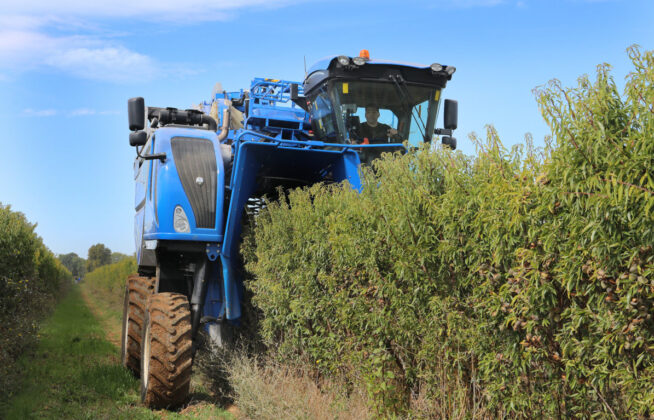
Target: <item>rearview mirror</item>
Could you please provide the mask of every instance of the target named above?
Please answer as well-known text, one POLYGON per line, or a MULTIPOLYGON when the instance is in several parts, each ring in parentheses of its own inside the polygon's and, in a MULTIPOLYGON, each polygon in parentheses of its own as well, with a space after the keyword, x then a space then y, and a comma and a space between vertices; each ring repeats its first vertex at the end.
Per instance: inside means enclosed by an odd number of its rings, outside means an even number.
POLYGON ((455 150, 457 146, 457 142, 456 138, 449 136, 444 136, 442 139, 442 143, 443 145, 448 147, 453 150, 455 150))
POLYGON ((454 100, 445 99, 444 110, 444 129, 454 130, 457 128, 458 122, 458 102, 454 100))
POLYGON ((129 138, 130 147, 131 146, 144 146, 147 141, 147 133, 144 131, 137 131, 130 133, 129 138))
POLYGON ((143 130, 145 123, 145 108, 144 99, 141 97, 136 97, 128 100, 128 115, 129 129, 132 131, 143 130))

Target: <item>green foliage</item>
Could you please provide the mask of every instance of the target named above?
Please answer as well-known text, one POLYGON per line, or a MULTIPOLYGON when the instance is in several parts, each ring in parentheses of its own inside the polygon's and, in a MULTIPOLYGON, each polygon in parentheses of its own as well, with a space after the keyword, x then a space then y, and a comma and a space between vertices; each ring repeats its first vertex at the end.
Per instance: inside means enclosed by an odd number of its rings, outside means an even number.
POLYGON ((119 252, 112 252, 111 255, 111 264, 116 263, 122 260, 130 258, 130 256, 119 252))
POLYGON ((86 260, 80 257, 76 253, 72 252, 67 254, 61 255, 58 258, 63 265, 68 269, 75 278, 83 277, 86 272, 86 260))
MULTIPOLYGON (((215 405, 204 402, 200 405, 191 406, 182 412, 154 412, 140 404, 139 381, 127 370, 121 366, 118 347, 110 342, 106 323, 112 324, 120 332, 120 320, 110 321, 91 312, 80 292, 80 288, 76 285, 58 305, 51 318, 44 322, 40 331, 41 337, 38 344, 32 353, 23 355, 19 361, 24 370, 22 390, 4 407, 0 406, 0 418, 9 420, 44 419, 160 419, 163 413, 166 419, 206 419, 233 418, 227 412, 215 405)), ((200 394, 196 385, 196 397, 200 394)))
POLYGON ((582 77, 577 88, 567 89, 554 82, 536 92, 539 104, 555 138, 544 150, 534 149, 530 143, 507 150, 491 127, 484 141, 472 136, 479 149, 476 158, 452 152, 423 150, 402 156, 386 156, 363 174, 366 187, 360 195, 347 186, 321 185, 291 192, 262 211, 250 236, 244 239, 243 254, 253 278, 248 285, 254 293, 254 304, 263 311, 262 333, 283 357, 304 360, 325 374, 339 374, 353 382, 363 382, 379 416, 407 412, 410 396, 419 394, 436 403, 458 392, 468 393, 471 408, 479 402, 496 415, 525 418, 618 417, 651 416, 654 403, 654 334, 654 251, 654 53, 628 50, 635 68, 628 78, 624 95, 620 95, 606 65, 599 66, 595 82, 582 77), (443 387, 449 377, 465 385, 462 390, 443 387))
POLYGON ((35 339, 38 326, 37 322, 51 307, 55 299, 59 297, 70 283, 70 273, 45 246, 42 241, 34 232, 35 225, 29 223, 22 213, 12 211, 9 206, 0 205, 0 327, 3 331, 0 335, 0 389, 4 389, 0 403, 14 392, 17 376, 15 361, 35 339))
POLYGON ((91 272, 97 268, 112 263, 112 255, 111 250, 103 244, 99 243, 90 247, 88 251, 88 256, 86 266, 87 272, 91 272))
POLYGON ((85 277, 85 282, 93 284, 95 289, 101 289, 119 297, 122 303, 122 295, 127 277, 137 271, 137 265, 135 257, 128 257, 116 263, 102 266, 89 273, 85 277))

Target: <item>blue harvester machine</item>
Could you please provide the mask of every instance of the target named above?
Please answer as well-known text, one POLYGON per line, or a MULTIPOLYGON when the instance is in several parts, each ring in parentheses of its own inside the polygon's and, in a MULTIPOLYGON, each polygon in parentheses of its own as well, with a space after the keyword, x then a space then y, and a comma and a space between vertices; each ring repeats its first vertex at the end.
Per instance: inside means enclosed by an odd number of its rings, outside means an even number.
POLYGON ((128 100, 130 145, 136 147, 137 156, 134 162, 135 194, 135 232, 138 272, 127 279, 123 316, 122 363, 141 378, 142 401, 150 407, 168 407, 182 404, 187 397, 198 332, 203 327, 215 345, 221 345, 229 329, 238 327, 242 316, 243 286, 238 252, 243 215, 261 206, 263 197, 274 198, 279 188, 290 189, 320 182, 333 183, 348 181, 352 188, 360 190, 359 165, 368 163, 385 151, 405 150, 422 142, 431 142, 435 134, 441 135, 445 145, 455 149, 456 141, 451 135, 457 124, 457 102, 445 99, 444 128, 435 129, 436 116, 441 105, 441 92, 456 68, 435 63, 427 66, 372 60, 365 50, 357 57, 340 56, 324 59, 311 68, 302 84, 274 79, 254 79, 249 90, 234 92, 215 91, 212 99, 192 109, 146 107, 142 97, 128 100), (363 119, 368 109, 382 119, 384 130, 366 136, 363 119))

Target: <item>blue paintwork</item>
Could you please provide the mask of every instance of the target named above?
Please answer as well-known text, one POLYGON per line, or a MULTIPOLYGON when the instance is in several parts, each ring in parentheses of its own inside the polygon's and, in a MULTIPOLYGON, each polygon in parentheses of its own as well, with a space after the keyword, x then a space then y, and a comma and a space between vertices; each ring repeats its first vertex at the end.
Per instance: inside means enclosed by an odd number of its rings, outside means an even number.
POLYGON ((212 141, 216 155, 217 171, 217 187, 219 192, 224 190, 224 170, 216 133, 211 131, 188 128, 174 128, 164 127, 156 131, 153 137, 154 148, 150 153, 165 153, 167 157, 165 163, 158 160, 146 160, 138 167, 140 159, 136 159, 135 164, 136 180, 135 207, 144 202, 143 207, 137 211, 135 222, 135 233, 137 240, 137 260, 141 263, 141 240, 168 240, 213 242, 220 243, 223 239, 223 214, 220 210, 223 206, 224 195, 217 194, 217 209, 214 229, 196 228, 195 217, 191 206, 185 193, 175 165, 171 147, 171 139, 178 137, 188 137, 203 138, 212 141), (173 223, 173 216, 174 208, 178 205, 182 206, 188 218, 191 232, 187 233, 174 232, 173 223))
POLYGON ((139 161, 135 161, 134 168, 135 190, 135 201, 134 205, 135 211, 134 229, 135 233, 135 248, 137 252, 137 261, 141 262, 141 254, 143 234, 143 227, 145 211, 144 205, 145 203, 145 196, 149 179, 150 161, 143 162, 139 165, 139 161))
MULTIPOLYGON (((249 105, 248 116, 243 123, 245 129, 231 133, 230 138, 231 140, 243 131, 265 131, 269 136, 279 138, 297 140, 301 133, 311 129, 309 115, 302 109, 291 101, 290 95, 291 85, 297 82, 259 78, 255 78, 251 84, 249 92, 249 105)), ((245 93, 241 92, 226 93, 217 95, 219 126, 222 125, 222 115, 225 108, 224 97, 233 100, 239 99, 245 93)), ((298 83, 298 94, 303 95, 302 85, 298 83)), ((236 106, 239 111, 244 112, 244 106, 236 106)), ((210 109, 211 103, 203 105, 205 109, 210 109)))
POLYGON ((216 261, 219 256, 220 252, 220 246, 216 243, 208 243, 206 247, 206 253, 208 258, 210 262, 216 261))
POLYGON ((320 175, 320 168, 332 173, 331 179, 336 182, 347 181, 358 191, 361 187, 358 169, 360 163, 359 156, 352 148, 345 145, 331 144, 320 142, 304 142, 288 140, 281 140, 253 132, 243 131, 235 140, 236 155, 235 155, 231 181, 232 190, 221 253, 221 259, 223 267, 223 276, 227 305, 226 309, 227 319, 238 319, 241 313, 240 300, 235 298, 237 290, 242 287, 241 280, 237 278, 234 261, 237 255, 240 242, 241 226, 240 222, 244 207, 249 197, 255 192, 257 175, 264 172, 274 176, 307 179, 310 183, 322 181, 325 177, 320 175), (240 139, 258 137, 258 141, 240 139))
MULTIPOLYGON (((165 127, 155 130, 154 147, 149 153, 166 153, 167 161, 143 161, 140 167, 135 162, 135 208, 142 206, 137 212, 135 222, 138 261, 141 262, 140 250, 142 240, 202 241, 207 243, 207 254, 210 260, 218 255, 222 269, 212 264, 203 314, 237 323, 241 315, 241 302, 243 294, 243 285, 237 264, 241 232, 241 218, 247 201, 257 189, 258 176, 289 178, 306 180, 308 184, 323 181, 337 182, 348 181, 353 189, 360 191, 362 187, 359 170, 360 162, 358 150, 373 147, 403 147, 403 144, 355 145, 326 143, 311 137, 309 115, 290 101, 290 82, 281 80, 254 79, 250 91, 250 116, 244 123, 244 129, 230 131, 223 143, 232 145, 233 163, 230 179, 226 179, 217 135, 213 132, 195 128, 177 128, 165 127), (193 212, 177 173, 170 142, 176 136, 210 139, 214 145, 218 170, 216 229, 196 229, 193 212), (191 233, 176 233, 173 228, 173 212, 176 205, 181 205, 190 221, 191 233), (229 194, 229 206, 224 215, 221 210, 227 194, 229 194)), ((241 92, 217 93, 213 100, 217 102, 219 120, 226 106, 223 99, 227 98, 236 101, 245 94, 241 92)), ((210 111, 212 102, 200 104, 206 113, 210 111)), ((236 104, 237 109, 243 112, 245 107, 236 104)))
POLYGON ((225 304, 226 300, 224 298, 223 286, 220 280, 220 273, 216 273, 216 276, 209 281, 207 287, 207 294, 205 301, 203 314, 215 317, 220 319, 224 319, 225 311, 225 304))

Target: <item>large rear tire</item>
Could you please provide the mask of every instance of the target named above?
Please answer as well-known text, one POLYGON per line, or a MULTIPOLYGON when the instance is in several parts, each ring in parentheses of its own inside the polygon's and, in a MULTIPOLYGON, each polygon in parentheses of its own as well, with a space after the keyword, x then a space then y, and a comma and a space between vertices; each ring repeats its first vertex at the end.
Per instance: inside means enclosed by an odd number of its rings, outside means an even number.
POLYGON ((188 396, 191 377, 192 359, 191 318, 189 304, 185 295, 174 293, 159 293, 151 296, 148 302, 142 339, 141 368, 141 400, 147 406, 153 408, 170 408, 178 406, 184 403, 188 396))
POLYGON ((138 377, 140 374, 140 365, 142 330, 145 314, 147 299, 150 295, 154 293, 155 283, 155 278, 141 277, 134 274, 128 277, 125 290, 123 309, 123 321, 121 339, 121 361, 123 365, 131 371, 138 377))

